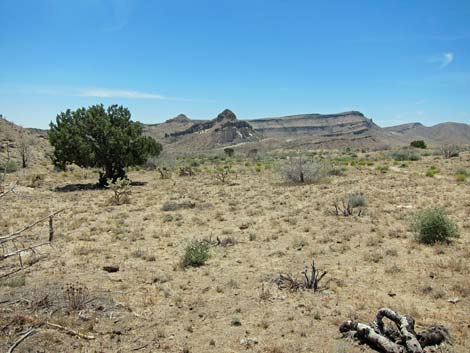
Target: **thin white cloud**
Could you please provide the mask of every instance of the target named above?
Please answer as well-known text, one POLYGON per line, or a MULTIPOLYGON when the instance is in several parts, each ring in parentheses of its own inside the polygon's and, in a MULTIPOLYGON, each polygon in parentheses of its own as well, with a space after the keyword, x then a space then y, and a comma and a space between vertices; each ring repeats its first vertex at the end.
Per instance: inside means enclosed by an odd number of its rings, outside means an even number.
POLYGON ((163 100, 174 100, 174 98, 168 97, 158 94, 146 92, 127 90, 104 89, 100 88, 93 88, 91 89, 85 89, 80 91, 77 95, 84 97, 110 98, 115 98, 138 99, 163 100))
POLYGON ((434 63, 439 64, 439 68, 443 68, 447 66, 454 61, 454 53, 450 52, 448 52, 436 56, 430 57, 428 60, 429 63, 434 63))

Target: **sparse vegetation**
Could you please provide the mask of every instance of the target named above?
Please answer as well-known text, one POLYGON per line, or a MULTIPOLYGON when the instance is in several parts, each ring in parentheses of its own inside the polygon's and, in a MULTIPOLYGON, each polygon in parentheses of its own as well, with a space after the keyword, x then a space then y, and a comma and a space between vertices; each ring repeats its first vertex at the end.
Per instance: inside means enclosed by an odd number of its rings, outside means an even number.
POLYGON ((112 180, 108 180, 108 187, 113 193, 111 201, 115 205, 119 205, 130 202, 130 197, 131 191, 130 187, 131 183, 129 179, 123 178, 119 178, 113 184, 112 180))
POLYGON ((458 157, 460 152, 460 148, 458 145, 450 144, 448 145, 443 145, 440 150, 442 155, 445 159, 453 158, 454 157, 458 157))
POLYGON ((354 215, 361 216, 363 212, 364 208, 367 204, 367 199, 362 193, 356 192, 357 193, 352 193, 342 198, 337 198, 332 206, 334 207, 333 214, 337 216, 352 216, 354 215))
POLYGON ((299 184, 319 182, 323 178, 326 176, 327 172, 324 166, 320 162, 314 161, 307 161, 304 157, 300 156, 291 159, 288 164, 283 167, 281 171, 281 175, 286 182, 299 184))
POLYGON ((233 157, 234 153, 234 149, 229 147, 225 148, 224 149, 225 154, 229 157, 233 157))
POLYGON ((392 153, 392 158, 396 161, 417 161, 421 159, 421 157, 417 152, 412 149, 408 148, 404 148, 399 150, 392 153))
POLYGON ((433 244, 439 242, 449 241, 451 238, 458 237, 459 233, 457 224, 450 218, 448 216, 444 208, 437 206, 433 206, 415 214, 411 219, 411 229, 415 234, 416 238, 421 242, 427 244, 433 244))
POLYGON ((470 171, 466 169, 462 168, 458 170, 457 171, 455 175, 457 181, 460 182, 465 182, 467 178, 470 178, 470 171))
POLYGON ((182 261, 182 267, 198 267, 204 265, 210 256, 210 242, 203 240, 193 240, 186 246, 184 254, 182 261))

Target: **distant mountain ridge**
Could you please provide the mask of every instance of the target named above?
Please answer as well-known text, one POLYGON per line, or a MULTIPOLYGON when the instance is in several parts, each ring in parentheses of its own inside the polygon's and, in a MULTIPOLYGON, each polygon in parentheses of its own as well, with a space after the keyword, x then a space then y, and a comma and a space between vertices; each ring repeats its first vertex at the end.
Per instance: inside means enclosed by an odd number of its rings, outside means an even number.
MULTIPOLYGON (((347 147, 380 149, 387 147, 404 146, 415 140, 424 140, 428 146, 439 146, 443 144, 470 144, 470 125, 463 123, 446 122, 432 126, 426 126, 417 122, 382 128, 360 112, 353 111, 331 114, 301 114, 277 117, 271 117, 246 120, 239 120, 233 112, 227 109, 212 119, 190 119, 187 115, 181 114, 162 123, 154 124, 142 124, 145 134, 153 137, 163 144, 165 150, 176 152, 193 152, 214 150, 229 146, 234 146, 241 149, 262 148, 266 150, 296 149, 341 148, 347 147)), ((0 145, 10 144, 14 150, 20 136, 26 136, 42 146, 42 150, 47 149, 47 130, 23 128, 4 119, 0 119, 0 145)))
POLYGON ((447 144, 451 143, 458 144, 470 144, 470 125, 463 123, 448 122, 437 124, 429 127, 417 122, 383 128, 383 130, 390 133, 394 136, 399 137, 407 141, 410 140, 422 139, 432 144, 447 144))
POLYGON ((146 133, 160 140, 170 149, 181 150, 186 149, 195 150, 216 148, 227 145, 242 145, 254 142, 269 149, 301 149, 359 147, 381 148, 391 146, 408 145, 412 140, 423 139, 430 145, 437 145, 449 143, 470 144, 470 125, 459 123, 445 123, 427 127, 420 123, 412 123, 384 128, 380 127, 358 110, 332 114, 301 114, 285 116, 243 120, 238 120, 231 110, 226 110, 211 120, 191 120, 185 115, 181 114, 160 124, 146 125, 146 133))

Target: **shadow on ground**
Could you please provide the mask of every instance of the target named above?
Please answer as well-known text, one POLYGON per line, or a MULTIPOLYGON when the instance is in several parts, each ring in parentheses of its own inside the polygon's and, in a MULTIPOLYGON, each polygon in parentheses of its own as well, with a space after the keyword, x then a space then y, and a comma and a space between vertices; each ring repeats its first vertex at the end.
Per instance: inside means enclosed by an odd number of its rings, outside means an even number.
MULTIPOLYGON (((58 186, 53 189, 53 191, 58 192, 69 192, 84 191, 95 190, 99 190, 101 189, 98 183, 78 183, 76 184, 69 184, 62 186, 58 186)), ((148 182, 132 181, 130 186, 145 186, 148 182)))

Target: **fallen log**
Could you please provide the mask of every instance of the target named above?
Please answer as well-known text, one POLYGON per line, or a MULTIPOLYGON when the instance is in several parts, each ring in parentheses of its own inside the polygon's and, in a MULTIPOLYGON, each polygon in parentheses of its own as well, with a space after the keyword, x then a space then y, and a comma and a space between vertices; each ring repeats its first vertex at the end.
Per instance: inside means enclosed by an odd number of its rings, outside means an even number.
POLYGON ((447 328, 441 325, 434 325, 424 331, 419 333, 415 333, 414 326, 415 322, 412 317, 405 315, 401 315, 388 308, 380 308, 377 313, 375 320, 369 324, 360 323, 350 320, 344 322, 340 325, 339 330, 345 336, 349 336, 363 343, 367 344, 372 348, 379 352, 390 353, 423 353, 425 347, 439 344, 450 341, 450 337, 447 328), (384 321, 385 317, 394 323, 396 327, 385 326, 384 321))

